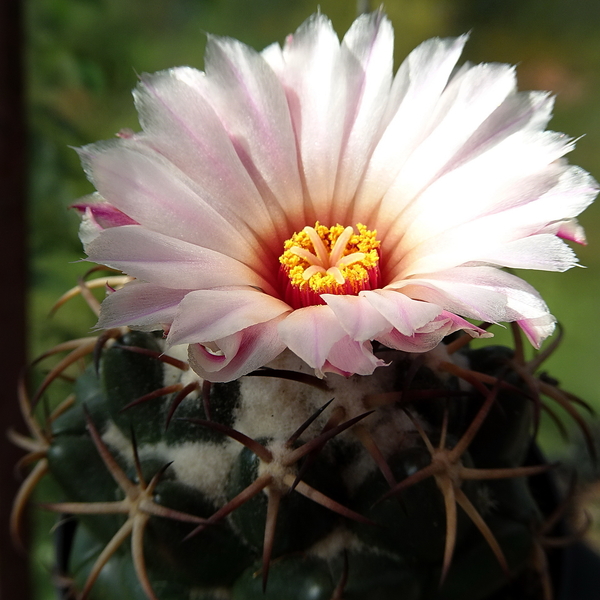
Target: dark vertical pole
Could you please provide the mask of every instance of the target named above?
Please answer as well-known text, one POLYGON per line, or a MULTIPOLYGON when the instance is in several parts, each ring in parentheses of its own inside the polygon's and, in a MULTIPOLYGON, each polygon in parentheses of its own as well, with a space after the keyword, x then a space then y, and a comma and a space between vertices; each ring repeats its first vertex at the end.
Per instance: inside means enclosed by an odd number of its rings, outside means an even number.
POLYGON ((17 378, 26 360, 25 342, 26 228, 25 224, 26 208, 26 132, 24 112, 23 75, 23 37, 22 4, 20 0, 0 0, 0 261, 2 273, 2 288, 0 292, 0 329, 2 336, 0 348, 0 600, 27 600, 29 596, 28 566, 26 557, 17 552, 9 538, 8 523, 12 501, 20 483, 15 479, 14 465, 22 453, 7 441, 6 431, 9 426, 14 426, 23 431, 16 399, 17 378))

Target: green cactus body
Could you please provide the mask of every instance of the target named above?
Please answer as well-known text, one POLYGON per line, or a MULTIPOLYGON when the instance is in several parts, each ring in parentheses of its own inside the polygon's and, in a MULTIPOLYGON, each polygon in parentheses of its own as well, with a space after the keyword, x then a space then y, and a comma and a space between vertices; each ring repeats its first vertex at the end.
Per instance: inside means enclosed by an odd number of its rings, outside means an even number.
POLYGON ((90 365, 75 381, 75 403, 52 421, 46 458, 51 474, 63 490, 66 501, 46 507, 78 518, 69 567, 76 588, 95 600, 119 596, 139 600, 372 600, 485 599, 518 578, 528 576, 529 561, 537 544, 535 534, 544 520, 526 476, 546 470, 545 466, 528 466, 535 407, 530 392, 513 367, 516 359, 509 349, 492 346, 474 350, 445 345, 421 357, 380 349, 389 366, 368 377, 316 379, 292 354, 283 354, 275 365, 228 384, 203 384, 180 359, 165 359, 162 340, 151 333, 130 332, 109 341, 100 352, 97 365, 90 365))

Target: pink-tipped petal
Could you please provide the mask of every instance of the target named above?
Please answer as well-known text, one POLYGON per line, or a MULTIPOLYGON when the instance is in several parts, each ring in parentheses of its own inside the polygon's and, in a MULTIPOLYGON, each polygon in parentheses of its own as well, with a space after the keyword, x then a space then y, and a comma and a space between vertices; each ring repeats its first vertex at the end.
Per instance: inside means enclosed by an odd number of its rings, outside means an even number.
POLYGON ((569 240, 584 245, 588 244, 587 243, 585 232, 583 228, 576 219, 570 219, 559 223, 555 234, 562 239, 569 240))
POLYGON ((73 204, 72 207, 83 213, 88 212, 92 215, 96 223, 103 229, 118 226, 140 224, 120 210, 105 201, 98 201, 96 202, 81 202, 73 204))
POLYGON ((435 331, 423 333, 415 333, 409 336, 404 335, 395 329, 387 334, 380 336, 377 340, 385 346, 408 353, 421 353, 430 351, 437 346, 450 330, 449 324, 444 324, 436 329, 435 331))
POLYGON ((548 314, 537 318, 518 320, 516 321, 526 335, 531 344, 535 347, 539 349, 543 341, 552 334, 555 328, 556 320, 552 315, 548 314))
POLYGON ((79 237, 85 250, 87 250, 88 245, 100 235, 105 228, 98 223, 95 218, 93 212, 90 208, 86 208, 82 215, 79 230, 79 237))
POLYGON ((472 324, 458 316, 444 310, 440 315, 411 335, 405 335, 395 329, 387 334, 377 337, 378 341, 385 345, 395 349, 413 353, 420 353, 429 351, 436 347, 445 337, 459 330, 463 330, 473 337, 491 337, 491 334, 472 324))
POLYGON ((280 354, 286 347, 279 337, 277 328, 279 319, 270 321, 253 326, 213 343, 211 350, 200 344, 190 344, 188 353, 190 364, 193 370, 203 378, 213 382, 225 382, 234 380, 270 362, 280 354))
POLYGON ((474 338, 488 338, 493 337, 493 334, 481 328, 476 326, 459 316, 444 310, 438 318, 440 321, 444 319, 447 321, 445 325, 449 327, 449 329, 445 335, 450 335, 450 334, 460 330, 464 331, 474 338))

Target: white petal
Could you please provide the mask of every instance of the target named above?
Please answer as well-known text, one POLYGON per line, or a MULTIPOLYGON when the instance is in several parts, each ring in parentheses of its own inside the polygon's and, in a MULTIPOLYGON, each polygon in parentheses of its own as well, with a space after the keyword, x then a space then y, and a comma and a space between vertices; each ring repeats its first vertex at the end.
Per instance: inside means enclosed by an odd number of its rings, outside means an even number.
MULTIPOLYGON (((377 358, 372 352, 372 346, 370 342, 358 342, 353 340, 346 336, 334 344, 329 353, 327 363, 335 368, 335 372, 348 376, 353 374, 364 375, 370 375, 378 367, 386 365, 385 361, 377 358)), ((326 364, 323 371, 330 371, 330 367, 326 364)))
POLYGON ((98 327, 105 328, 116 327, 127 325, 134 328, 152 331, 162 328, 162 325, 171 323, 176 313, 178 305, 190 290, 164 288, 156 285, 137 281, 132 281, 120 289, 110 294, 102 303, 98 327))
POLYGON ((518 321, 524 319, 535 319, 549 315, 548 308, 535 289, 520 278, 495 268, 482 266, 483 267, 459 267, 441 272, 429 274, 392 285, 411 297, 438 304, 448 311, 467 317, 494 323, 518 321))
POLYGON ((167 342, 169 346, 185 343, 205 343, 224 338, 251 326, 271 320, 286 312, 292 310, 286 303, 256 290, 224 289, 226 290, 200 290, 189 293, 182 301, 169 332, 167 342))
POLYGON ((282 78, 282 74, 285 67, 285 63, 281 46, 276 41, 263 49, 260 53, 262 57, 278 76, 278 77, 282 78))
POLYGON ((348 102, 343 147, 337 175, 334 197, 336 220, 342 223, 351 223, 350 205, 379 137, 382 117, 384 113, 392 79, 393 57, 393 31, 389 20, 379 11, 358 18, 344 37, 341 47, 342 60, 348 81, 348 102))
POLYGON ((156 153, 125 140, 113 143, 88 146, 80 150, 89 175, 104 199, 146 228, 185 241, 216 250, 243 262, 258 270, 264 269, 264 256, 252 231, 229 210, 221 210, 201 197, 201 191, 196 184, 172 164, 156 153))
MULTIPOLYGON (((535 214, 536 226, 525 231, 523 221, 514 219, 507 210, 533 201, 556 184, 563 169, 559 164, 527 172, 526 176, 519 177, 520 167, 514 170, 512 162, 500 170, 499 165, 506 165, 506 161, 491 161, 477 169, 478 160, 441 178, 430 186, 400 218, 395 226, 403 232, 386 267, 393 272, 396 268, 395 261, 402 261, 401 271, 406 275, 418 269, 428 271, 446 268, 472 260, 472 249, 477 249, 480 244, 504 243, 539 230, 540 211, 535 214), (441 255, 442 265, 434 267, 416 266, 417 262, 424 259, 431 263, 437 253, 441 255), (489 185, 493 179, 497 185, 489 185), (454 256, 456 250, 459 258, 454 256)), ((392 235, 389 244, 393 244, 396 236, 392 235)))
POLYGON ((481 64, 472 67, 453 78, 444 91, 431 118, 431 132, 411 155, 409 159, 403 167, 403 177, 406 188, 417 192, 451 161, 479 128, 516 88, 516 78, 514 66, 495 64, 481 64), (425 163, 430 164, 428 173, 421 167, 425 163), (417 166, 418 172, 412 171, 417 166))
POLYGON ((475 260, 504 267, 539 270, 563 272, 578 264, 578 260, 573 250, 565 243, 554 235, 548 234, 541 234, 507 243, 495 248, 491 248, 487 251, 475 251, 475 260))
MULTIPOLYGON (((549 168, 548 179, 545 183, 538 177, 531 178, 529 182, 517 182, 513 190, 506 190, 506 197, 514 199, 513 205, 504 210, 482 216, 427 239, 429 226, 434 232, 438 223, 443 228, 443 217, 446 211, 442 209, 427 211, 431 216, 430 226, 420 220, 421 236, 426 239, 407 252, 405 245, 410 245, 408 238, 402 241, 398 253, 404 252, 399 269, 392 271, 391 278, 396 278, 450 268, 467 262, 484 261, 489 257, 502 255, 502 248, 511 242, 551 229, 553 223, 574 217, 591 203, 597 192, 597 184, 586 172, 579 168, 554 166, 549 168), (555 182, 547 189, 553 178, 555 182)), ((555 245, 557 251, 548 263, 558 265, 558 271, 573 265, 572 257, 555 245)), ((535 268, 541 262, 534 254, 529 268, 535 268)), ((411 229, 414 233, 418 225, 411 225, 411 229)), ((451 216, 446 220, 453 223, 451 216)))
POLYGON ((218 116, 205 97, 207 91, 204 73, 190 68, 179 68, 151 75, 144 75, 134 95, 145 135, 137 139, 138 143, 145 143, 165 156, 197 184, 202 191, 202 197, 216 209, 224 212, 228 220, 235 224, 234 215, 243 226, 250 211, 254 220, 250 225, 264 241, 276 233, 272 219, 259 193, 239 158, 227 133, 218 116))
POLYGON ((454 79, 442 95, 430 120, 434 125, 430 133, 409 156, 381 202, 377 228, 382 238, 387 235, 389 226, 395 221, 401 210, 406 211, 419 195, 440 176, 451 164, 456 154, 478 128, 515 88, 515 78, 514 69, 505 65, 478 65, 468 70, 460 77, 454 79))
POLYGON ((223 254, 144 229, 140 226, 132 225, 104 230, 87 248, 89 260, 121 270, 133 277, 165 287, 181 289, 204 289, 221 286, 235 286, 248 285, 260 288, 275 295, 275 291, 269 283, 245 265, 223 254))
POLYGON ((396 182, 386 197, 387 217, 391 220, 390 233, 386 238, 389 245, 394 246, 401 240, 403 254, 426 238, 476 218, 521 204, 537 197, 555 184, 565 167, 551 164, 571 149, 570 139, 551 134, 529 131, 537 121, 540 113, 545 115, 548 98, 514 93, 484 123, 457 153, 438 176, 410 205, 405 205, 411 197, 409 192, 401 187, 401 180, 396 182), (500 110, 503 119, 494 117, 500 110), (511 112, 503 107, 510 104, 511 112))
POLYGON ((279 325, 279 336, 288 348, 313 368, 320 371, 327 360, 332 346, 346 335, 333 311, 327 306, 319 306, 308 307, 296 310, 286 317, 279 325))
POLYGON ((288 36, 282 53, 286 68, 280 73, 286 93, 299 150, 302 171, 309 198, 304 199, 307 205, 307 218, 318 219, 326 223, 331 222, 331 209, 347 111, 347 82, 341 58, 339 41, 328 19, 318 13, 309 19, 292 35, 288 36))
POLYGON ((352 339, 361 342, 374 339, 380 334, 389 331, 392 327, 391 323, 377 310, 371 304, 364 296, 349 296, 343 295, 323 294, 321 297, 333 311, 344 329, 352 339))
POLYGON ((289 110, 284 90, 278 78, 263 57, 247 46, 233 39, 209 36, 205 59, 208 89, 207 97, 222 121, 242 162, 252 178, 280 229, 289 221, 299 227, 306 223, 301 182, 299 175, 295 141, 289 110))
MULTIPOLYGON (((481 124, 465 142, 446 166, 447 171, 454 169, 458 166, 483 154, 517 133, 526 134, 543 131, 551 117, 555 99, 546 92, 515 92, 509 94, 506 98, 481 124)), ((521 135, 526 143, 528 138, 521 135)), ((563 141, 567 144, 568 138, 563 141)))
POLYGON ((386 108, 388 124, 374 152, 357 193, 353 222, 372 223, 374 208, 387 191, 415 147, 428 131, 429 118, 445 87, 466 42, 466 35, 456 39, 434 39, 426 41, 414 50, 402 64, 395 78, 388 106, 386 108))
POLYGON ((432 303, 416 301, 400 292, 385 290, 362 291, 359 295, 364 297, 391 325, 404 335, 410 335, 434 319, 442 312, 442 308, 432 303))

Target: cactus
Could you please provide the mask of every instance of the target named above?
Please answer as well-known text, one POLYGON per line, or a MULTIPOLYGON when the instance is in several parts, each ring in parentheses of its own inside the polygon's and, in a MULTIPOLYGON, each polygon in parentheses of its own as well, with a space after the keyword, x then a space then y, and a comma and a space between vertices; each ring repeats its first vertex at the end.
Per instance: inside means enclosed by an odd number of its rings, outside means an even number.
POLYGON ((476 599, 494 597, 508 586, 529 585, 534 599, 550 587, 542 556, 547 507, 532 482, 551 468, 533 452, 535 422, 550 398, 581 419, 573 406, 581 401, 535 373, 560 341, 560 337, 528 362, 524 359, 518 328, 514 328, 516 350, 498 346, 470 349, 470 335, 453 336, 433 351, 415 356, 380 346, 374 351, 391 365, 370 376, 316 378, 297 357, 285 352, 275 363, 227 384, 202 381, 181 358, 165 352, 161 336, 119 328, 57 347, 56 352, 69 350, 31 398, 24 383, 20 390, 21 405, 33 437, 13 434, 14 441, 30 451, 24 462, 37 461, 14 504, 13 533, 18 537, 21 514, 32 488, 48 472, 64 492, 64 501, 44 504, 42 508, 75 517, 77 524, 68 545, 68 575, 81 598, 101 599, 119 597, 158 600, 295 600, 476 599), (33 416, 34 406, 54 379, 87 354, 94 357, 73 382, 74 392, 40 425, 33 416))
POLYGON ((565 409, 581 427, 592 450, 589 431, 576 407, 583 403, 537 370, 560 343, 560 335, 531 359, 526 359, 520 331, 538 350, 555 329, 555 319, 536 290, 503 267, 565 271, 578 261, 564 241, 586 242, 576 216, 592 202, 599 188, 590 175, 562 158, 574 147, 570 138, 545 130, 553 105, 548 94, 517 92, 514 69, 506 65, 456 65, 467 37, 427 40, 413 51, 393 76, 393 29, 381 10, 357 19, 341 42, 324 14, 313 15, 280 45, 273 44, 260 53, 230 38, 208 37, 205 72, 185 67, 142 76, 134 94, 143 131, 122 131, 114 142, 91 144, 78 151, 96 192, 74 204, 83 216, 80 234, 88 260, 124 273, 81 283, 77 288, 99 316, 99 335, 63 343, 46 354, 66 353, 31 395, 23 382, 19 397, 32 436, 11 435, 28 453, 22 463, 36 463, 16 499, 11 528, 18 539, 23 508, 38 480, 50 473, 65 497, 42 507, 61 514, 61 567, 81 600, 125 597, 137 600, 470 600, 552 596, 544 547, 562 508, 542 487, 551 468, 536 452, 535 437, 541 409, 555 417, 551 401, 565 409), (72 394, 38 422, 47 388, 64 375, 74 380, 72 394), (490 337, 490 325, 511 322, 515 348, 471 347, 471 339, 490 337), (106 286, 109 292, 100 307, 91 290, 106 286), (72 375, 87 355, 89 366, 72 375))

